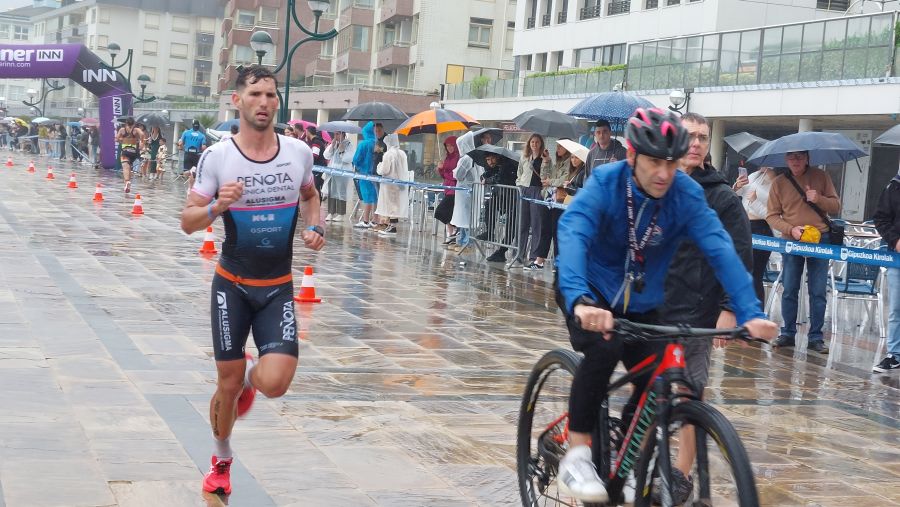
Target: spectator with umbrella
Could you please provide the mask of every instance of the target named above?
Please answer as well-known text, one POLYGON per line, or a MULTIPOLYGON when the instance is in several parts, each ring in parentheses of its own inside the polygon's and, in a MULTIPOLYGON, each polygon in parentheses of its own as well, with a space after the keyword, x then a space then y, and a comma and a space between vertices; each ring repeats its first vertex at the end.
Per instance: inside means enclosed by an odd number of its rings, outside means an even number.
POLYGON ((591 147, 586 161, 588 176, 594 167, 624 159, 626 155, 626 148, 617 140, 612 138, 612 132, 609 120, 601 119, 596 121, 594 129, 594 143, 591 147))
MULTIPOLYGON (((443 180, 442 185, 450 187, 457 187, 457 181, 453 175, 453 170, 457 167, 460 156, 457 146, 457 136, 449 136, 444 141, 445 157, 437 169, 443 180)), ((446 190, 443 198, 435 209, 435 219, 447 225, 448 229, 447 238, 444 243, 445 246, 455 243, 458 233, 456 227, 451 222, 455 205, 455 190, 446 190)))
MULTIPOLYGON (((323 187, 323 193, 327 198, 327 215, 324 221, 340 222, 346 213, 347 188, 350 183, 346 177, 332 174, 326 177, 323 187)), ((332 141, 325 149, 324 156, 328 161, 328 167, 345 171, 353 172, 353 160, 354 152, 352 142, 347 138, 345 132, 335 131, 332 136, 332 141)))
MULTIPOLYGON (((518 154, 504 148, 490 144, 483 144, 470 153, 475 163, 485 168, 481 179, 483 184, 489 186, 497 185, 514 186, 516 182, 519 158, 518 154)), ((491 188, 489 193, 485 191, 485 231, 476 238, 483 241, 495 241, 494 232, 499 221, 500 215, 506 215, 506 233, 502 243, 510 244, 514 237, 514 229, 516 225, 519 202, 512 199, 513 195, 506 190, 498 192, 497 189, 491 188)), ((507 247, 503 246, 487 257, 487 262, 506 262, 507 247)), ((478 131, 473 134, 478 137, 478 131)))
MULTIPOLYGON (((374 123, 370 121, 363 128, 361 132, 362 138, 355 152, 353 159, 353 165, 357 173, 371 175, 374 171, 373 161, 376 140, 374 123)), ((358 187, 363 207, 363 211, 359 222, 353 228, 364 229, 375 227, 374 207, 377 202, 377 191, 373 182, 366 180, 358 180, 358 187)))
MULTIPOLYGON (((543 189, 549 185, 549 178, 551 159, 542 135, 533 133, 526 144, 518 167, 516 184, 520 187, 522 197, 540 200, 543 199, 543 189)), ((522 200, 520 210, 521 215, 518 240, 518 251, 519 259, 525 270, 543 270, 545 258, 538 256, 542 240, 542 235, 549 232, 545 227, 549 214, 546 206, 522 200), (526 255, 531 235, 531 246, 530 255, 526 255)))
MULTIPOLYGON (((750 225, 752 234, 771 237, 774 233, 765 218, 768 212, 768 200, 772 184, 778 175, 775 169, 770 167, 762 167, 748 176, 741 173, 733 187, 738 196, 742 198, 742 203, 750 221, 750 225)), ((752 255, 753 259, 752 272, 755 292, 759 301, 765 301, 765 291, 763 281, 766 273, 771 251, 759 249, 754 249, 752 255)))

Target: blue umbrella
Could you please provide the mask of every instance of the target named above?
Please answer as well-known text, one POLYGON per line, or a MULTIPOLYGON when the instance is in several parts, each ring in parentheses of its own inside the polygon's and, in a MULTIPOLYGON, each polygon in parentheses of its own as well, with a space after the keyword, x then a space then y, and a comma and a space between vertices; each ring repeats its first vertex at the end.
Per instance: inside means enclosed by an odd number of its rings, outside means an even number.
POLYGON ((233 125, 239 126, 240 123, 239 119, 231 119, 222 122, 217 125, 213 130, 225 131, 229 131, 233 125))
POLYGON ((836 164, 866 156, 868 155, 844 135, 836 133, 814 132, 802 132, 782 137, 766 143, 748 158, 747 162, 762 167, 788 167, 785 155, 791 152, 805 151, 809 153, 809 165, 819 165, 836 164))
POLYGON ((82 125, 83 124, 79 121, 71 121, 66 123, 66 125, 70 127, 81 127, 82 125))
POLYGON ((611 122, 624 122, 634 114, 635 110, 641 107, 646 108, 656 107, 653 103, 641 97, 619 91, 614 91, 593 95, 584 99, 568 111, 570 115, 576 116, 593 120, 605 120, 611 122))

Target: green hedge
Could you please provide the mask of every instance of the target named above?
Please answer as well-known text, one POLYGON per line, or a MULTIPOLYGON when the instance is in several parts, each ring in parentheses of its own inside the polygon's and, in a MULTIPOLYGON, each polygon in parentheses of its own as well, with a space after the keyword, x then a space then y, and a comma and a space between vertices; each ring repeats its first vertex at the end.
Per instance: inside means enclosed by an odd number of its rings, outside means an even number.
POLYGON ((550 72, 542 72, 536 73, 526 76, 526 79, 533 78, 564 75, 579 74, 587 74, 605 72, 625 69, 628 66, 625 64, 621 64, 617 65, 611 65, 586 68, 571 69, 562 71, 550 72))

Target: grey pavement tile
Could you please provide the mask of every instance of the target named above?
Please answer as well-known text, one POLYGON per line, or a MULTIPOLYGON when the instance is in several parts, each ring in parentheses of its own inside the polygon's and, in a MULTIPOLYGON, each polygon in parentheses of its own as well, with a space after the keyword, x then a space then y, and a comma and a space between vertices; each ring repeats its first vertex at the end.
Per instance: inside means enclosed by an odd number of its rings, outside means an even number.
POLYGON ((354 478, 360 488, 364 490, 389 489, 404 491, 412 490, 417 491, 433 489, 443 489, 447 486, 445 481, 423 469, 421 465, 404 453, 395 449, 374 447, 353 447, 349 448, 335 447, 327 447, 322 450, 337 466, 354 478), (403 473, 395 473, 402 469, 403 473))

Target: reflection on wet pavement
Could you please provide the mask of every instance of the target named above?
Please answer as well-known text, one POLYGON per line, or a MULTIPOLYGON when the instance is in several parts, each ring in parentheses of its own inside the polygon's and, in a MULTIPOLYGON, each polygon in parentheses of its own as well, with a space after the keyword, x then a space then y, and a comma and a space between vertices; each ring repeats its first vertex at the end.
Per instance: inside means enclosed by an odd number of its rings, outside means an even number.
MULTIPOLYGON (((509 273, 470 261, 464 266, 433 237, 416 235, 387 239, 331 224, 326 250, 315 255, 296 244, 295 268, 314 265, 321 304, 300 307, 301 363, 288 395, 278 400, 260 399, 248 417, 238 422, 232 442, 237 454, 232 505, 274 505, 495 506, 520 504, 515 473, 515 427, 520 396, 530 367, 548 349, 567 346, 567 335, 554 304, 549 273, 509 273)), ((211 444, 206 412, 215 377, 210 344, 208 292, 215 260, 196 255, 203 236, 186 237, 177 226, 184 193, 181 185, 138 185, 146 215, 135 219, 129 213, 133 200, 110 190, 101 206, 90 201, 97 177, 110 189, 121 188, 108 174, 78 167, 79 190, 26 173, 20 156, 15 169, 0 168, 0 347, 0 404, 0 505, 218 505, 223 499, 200 495, 200 478, 207 468, 211 444)), ((869 374, 878 337, 869 329, 856 327, 862 306, 841 307, 842 349, 832 359, 799 349, 782 351, 735 347, 715 352, 708 397, 737 427, 750 454, 764 506, 900 505, 900 402, 896 377, 869 374)))

